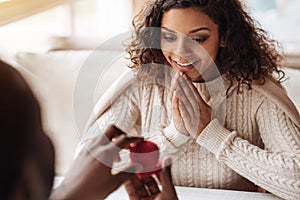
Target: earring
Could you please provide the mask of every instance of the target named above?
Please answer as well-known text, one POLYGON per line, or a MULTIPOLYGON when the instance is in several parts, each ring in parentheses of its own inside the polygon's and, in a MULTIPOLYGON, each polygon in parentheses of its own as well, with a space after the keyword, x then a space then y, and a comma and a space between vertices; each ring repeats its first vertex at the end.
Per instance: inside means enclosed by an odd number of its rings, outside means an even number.
POLYGON ((226 42, 222 41, 221 40, 220 47, 225 47, 225 43, 226 42))

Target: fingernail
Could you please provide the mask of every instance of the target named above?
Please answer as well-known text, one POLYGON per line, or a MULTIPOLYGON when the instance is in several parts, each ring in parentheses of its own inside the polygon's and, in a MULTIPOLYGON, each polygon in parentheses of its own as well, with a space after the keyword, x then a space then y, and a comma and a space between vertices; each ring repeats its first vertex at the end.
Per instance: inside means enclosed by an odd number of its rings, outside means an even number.
POLYGON ((177 97, 177 92, 176 89, 173 93, 173 97, 177 97))
POLYGON ((176 92, 174 91, 173 90, 172 94, 171 98, 172 96, 171 100, 173 100, 176 96, 176 92))

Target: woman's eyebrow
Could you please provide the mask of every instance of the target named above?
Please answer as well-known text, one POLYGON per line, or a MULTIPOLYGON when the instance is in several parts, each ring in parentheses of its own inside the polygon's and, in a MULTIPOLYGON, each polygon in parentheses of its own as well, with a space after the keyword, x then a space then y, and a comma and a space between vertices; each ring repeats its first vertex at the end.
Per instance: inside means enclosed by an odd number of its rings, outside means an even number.
POLYGON ((169 32, 176 33, 176 32, 165 27, 163 27, 161 28, 169 32))
POLYGON ((202 27, 194 29, 189 32, 191 35, 191 33, 195 33, 199 31, 206 30, 210 31, 210 29, 206 27, 202 27))
MULTIPOLYGON (((198 32, 204 30, 206 30, 210 31, 210 29, 206 27, 202 27, 194 29, 189 32, 190 34, 198 32)), ((160 27, 163 29, 169 32, 176 33, 176 32, 165 27, 160 27)))

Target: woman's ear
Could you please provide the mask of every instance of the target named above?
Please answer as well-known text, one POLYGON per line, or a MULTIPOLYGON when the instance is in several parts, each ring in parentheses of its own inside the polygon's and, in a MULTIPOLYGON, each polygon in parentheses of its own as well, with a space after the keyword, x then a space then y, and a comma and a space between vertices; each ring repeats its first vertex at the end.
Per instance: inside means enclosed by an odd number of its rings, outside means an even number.
POLYGON ((220 47, 225 47, 226 45, 225 39, 223 35, 220 39, 220 47))

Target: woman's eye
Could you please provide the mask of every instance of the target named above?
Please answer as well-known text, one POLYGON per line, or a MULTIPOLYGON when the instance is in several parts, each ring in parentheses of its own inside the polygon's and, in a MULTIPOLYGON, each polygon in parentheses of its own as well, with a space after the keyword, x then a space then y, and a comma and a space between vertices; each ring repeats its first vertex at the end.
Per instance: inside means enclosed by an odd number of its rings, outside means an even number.
POLYGON ((172 42, 176 40, 178 38, 176 36, 168 35, 163 35, 163 39, 169 42, 172 42))
POLYGON ((200 37, 198 38, 192 38, 193 40, 199 43, 202 43, 207 40, 207 37, 200 37))

